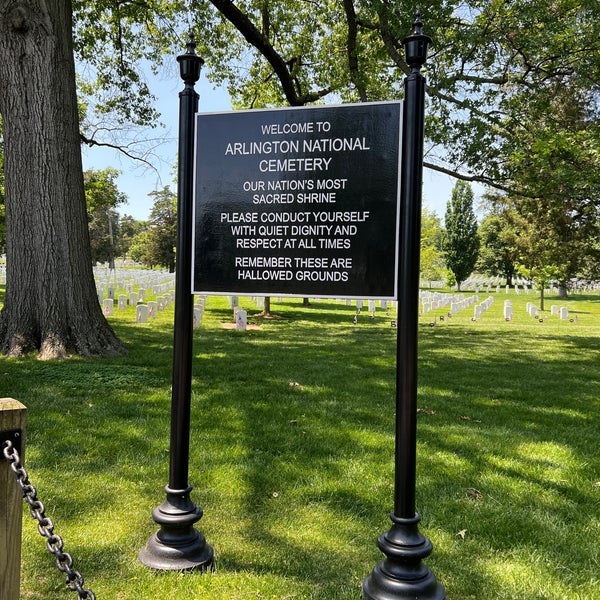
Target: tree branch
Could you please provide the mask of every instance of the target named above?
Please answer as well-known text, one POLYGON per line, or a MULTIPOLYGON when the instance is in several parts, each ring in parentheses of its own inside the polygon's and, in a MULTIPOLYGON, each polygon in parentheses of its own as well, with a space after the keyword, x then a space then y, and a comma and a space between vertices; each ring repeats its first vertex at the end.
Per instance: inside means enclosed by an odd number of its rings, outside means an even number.
POLYGON ((88 138, 82 133, 80 133, 80 141, 90 147, 96 146, 101 147, 107 147, 116 150, 131 159, 142 163, 154 171, 156 171, 155 167, 152 163, 138 155, 136 155, 128 151, 122 146, 105 142, 100 142, 92 138, 88 138))
POLYGON ((507 186, 500 184, 493 180, 487 177, 478 175, 466 175, 454 170, 449 169, 436 164, 425 161, 423 162, 424 167, 434 171, 448 175, 456 179, 468 182, 477 182, 501 191, 507 193, 511 193, 511 188, 507 186))
POLYGON ((348 29, 347 42, 347 53, 350 77, 351 81, 356 87, 361 102, 367 102, 368 98, 366 90, 361 80, 360 76, 357 47, 357 24, 355 8, 352 0, 344 0, 344 8, 346 15, 348 29))
POLYGON ((286 99, 291 106, 299 106, 316 101, 333 91, 331 87, 315 92, 300 94, 296 87, 296 82, 288 66, 289 61, 284 60, 265 36, 239 8, 230 0, 210 0, 214 7, 231 22, 234 27, 242 34, 244 38, 262 54, 274 70, 281 84, 286 99))

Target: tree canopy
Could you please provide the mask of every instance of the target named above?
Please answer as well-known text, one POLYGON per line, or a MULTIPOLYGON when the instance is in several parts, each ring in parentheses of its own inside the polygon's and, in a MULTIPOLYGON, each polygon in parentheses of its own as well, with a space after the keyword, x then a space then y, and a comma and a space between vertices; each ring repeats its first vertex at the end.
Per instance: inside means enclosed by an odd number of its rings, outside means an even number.
POLYGON ((520 255, 518 242, 519 234, 516 223, 516 217, 507 207, 494 207, 482 220, 478 228, 478 232, 481 243, 479 254, 476 266, 479 271, 494 276, 500 275, 506 278, 507 285, 512 285, 512 281, 519 265, 520 255))
POLYGON ((443 248, 448 269, 453 272, 459 291, 462 282, 466 280, 472 272, 477 261, 480 244, 477 221, 473 209, 473 194, 470 184, 459 180, 453 188, 451 199, 448 201, 445 216, 445 233, 443 241, 443 248))
POLYGON ((119 230, 119 216, 116 210, 118 206, 127 202, 126 196, 117 189, 116 178, 119 173, 115 169, 89 170, 84 172, 84 184, 88 216, 92 257, 92 262, 108 262, 110 267, 114 269, 114 261, 119 250, 118 246, 119 230))
MULTIPOLYGON (((411 32, 415 4, 406 1, 369 3, 286 0, 261 1, 251 0, 202 0, 187 7, 178 0, 155 0, 144 4, 74 0, 74 48, 82 64, 79 89, 86 93, 84 135, 90 143, 99 143, 107 122, 112 128, 151 122, 156 116, 149 87, 141 75, 143 62, 157 70, 169 54, 181 53, 186 25, 195 29, 200 52, 207 62, 207 75, 218 85, 226 85, 236 107, 246 108, 328 102, 400 99, 402 95, 402 78, 407 71, 401 39, 411 32)), ((579 97, 587 105, 590 119, 598 120, 600 9, 596 0, 534 0, 530 2, 490 0, 461 2, 432 2, 423 14, 426 33, 433 38, 433 46, 425 66, 428 83, 427 136, 429 143, 425 166, 511 191, 524 188, 510 157, 519 148, 532 146, 528 122, 535 123, 536 113, 546 110, 559 89, 568 90, 569 97, 579 97)), ((589 163, 589 153, 582 153, 582 163, 589 163)))
POLYGON ((177 196, 171 191, 169 186, 165 186, 163 189, 150 194, 154 201, 147 227, 133 238, 130 251, 133 259, 150 267, 159 266, 165 267, 172 273, 175 269, 175 250, 177 238, 177 196))

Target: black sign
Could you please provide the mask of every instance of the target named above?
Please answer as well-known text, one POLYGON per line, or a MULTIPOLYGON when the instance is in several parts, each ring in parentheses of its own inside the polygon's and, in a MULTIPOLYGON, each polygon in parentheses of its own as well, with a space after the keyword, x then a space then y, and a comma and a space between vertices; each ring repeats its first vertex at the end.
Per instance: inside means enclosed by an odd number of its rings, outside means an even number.
POLYGON ((218 294, 346 297, 391 299, 396 297, 401 102, 384 102, 322 107, 242 111, 197 115, 194 221, 193 292, 218 294))

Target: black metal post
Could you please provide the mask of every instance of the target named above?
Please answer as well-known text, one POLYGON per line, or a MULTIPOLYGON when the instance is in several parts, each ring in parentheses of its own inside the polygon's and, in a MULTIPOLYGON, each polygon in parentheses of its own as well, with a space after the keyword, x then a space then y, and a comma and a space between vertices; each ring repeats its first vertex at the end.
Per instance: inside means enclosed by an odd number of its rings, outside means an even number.
POLYGON ((193 325, 193 297, 191 291, 193 180, 194 152, 194 120, 198 107, 198 96, 193 86, 198 81, 203 60, 195 52, 195 42, 191 33, 186 54, 177 57, 185 87, 180 93, 179 124, 178 203, 178 224, 174 332, 169 484, 165 487, 166 500, 153 511, 153 518, 161 529, 151 537, 146 546, 139 554, 140 561, 147 566, 160 570, 185 570, 194 569, 207 570, 213 566, 213 549, 199 532, 194 529, 194 524, 202 518, 202 509, 194 504, 190 498, 191 487, 188 483, 193 325))
POLYGON ((397 346, 395 479, 394 511, 391 515, 392 528, 378 538, 378 547, 386 556, 363 582, 363 600, 392 600, 399 599, 442 600, 446 597, 444 589, 427 566, 421 561, 432 552, 432 543, 418 531, 419 516, 415 511, 416 465, 417 332, 423 155, 425 82, 420 70, 426 59, 430 38, 422 33, 421 17, 417 12, 412 34, 403 40, 407 63, 412 70, 404 82, 405 90, 403 122, 401 172, 401 213, 399 239, 400 243, 397 346))

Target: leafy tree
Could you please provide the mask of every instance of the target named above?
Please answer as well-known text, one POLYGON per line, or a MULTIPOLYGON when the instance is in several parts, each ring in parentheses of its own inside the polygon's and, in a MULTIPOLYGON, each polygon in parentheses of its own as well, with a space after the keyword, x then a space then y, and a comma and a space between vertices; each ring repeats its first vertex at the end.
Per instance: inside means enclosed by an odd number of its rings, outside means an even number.
POLYGON ((119 172, 110 168, 98 171, 92 170, 84 171, 84 183, 89 225, 92 259, 93 263, 100 262, 109 262, 109 268, 114 269, 114 259, 118 252, 117 242, 119 235, 119 215, 115 209, 119 205, 127 202, 126 196, 118 190, 116 182, 119 172))
MULTIPOLYGON (((522 131, 512 126, 513 116, 524 104, 514 102, 514 97, 551 99, 554 87, 569 83, 580 91, 597 90, 600 78, 597 40, 600 36, 600 9, 597 2, 561 0, 549 4, 536 0, 529 2, 453 2, 429 4, 425 15, 426 32, 435 40, 427 68, 429 103, 427 132, 432 145, 425 163, 427 167, 510 190, 517 183, 506 168, 507 141, 518 139, 522 131)), ((256 3, 251 0, 212 0, 194 4, 203 25, 202 54, 209 58, 215 81, 227 81, 234 103, 245 108, 283 104, 300 105, 330 97, 350 101, 391 99, 402 96, 401 79, 409 70, 403 59, 402 39, 411 29, 415 4, 403 0, 396 2, 359 3, 349 0, 337 3, 285 2, 256 3), (253 45, 254 53, 248 53, 248 44, 253 45)))
POLYGON ((483 219, 479 225, 478 232, 481 244, 476 265, 477 270, 493 276, 500 275, 506 278, 506 284, 512 286, 512 281, 519 263, 519 248, 518 243, 519 233, 515 221, 515 216, 505 207, 494 207, 483 219))
POLYGON ((447 266, 454 275, 459 292, 461 284, 472 272, 477 260, 480 243, 476 218, 473 209, 473 194, 470 184, 458 180, 453 189, 451 198, 448 202, 445 217, 445 232, 443 244, 444 253, 447 266))
POLYGON ((149 237, 149 230, 144 230, 135 234, 132 239, 129 248, 129 255, 134 262, 143 264, 151 268, 156 264, 151 261, 151 257, 148 250, 150 248, 149 237))
POLYGON ((440 220, 436 213, 424 208, 422 209, 421 226, 420 259, 420 267, 421 279, 432 281, 445 279, 446 275, 442 245, 443 239, 443 231, 440 220))
POLYGON ((137 234, 144 230, 147 225, 144 221, 135 220, 132 216, 126 214, 119 219, 119 227, 117 239, 117 249, 119 254, 125 259, 130 252, 133 240, 137 234))
POLYGON ((165 186, 162 190, 150 193, 154 200, 147 229, 136 235, 132 240, 131 253, 133 260, 139 261, 151 268, 158 265, 167 268, 172 273, 175 269, 175 249, 177 238, 177 196, 170 190, 169 186, 165 186))
POLYGON ((546 274, 550 270, 564 292, 572 278, 600 259, 597 241, 600 237, 600 124, 587 102, 572 95, 573 89, 557 89, 552 98, 538 107, 535 103, 523 117, 523 127, 527 130, 522 133, 521 144, 514 146, 509 163, 513 178, 519 181, 522 194, 509 195, 503 200, 520 219, 519 243, 522 264, 537 278, 547 279, 546 274))

